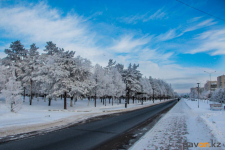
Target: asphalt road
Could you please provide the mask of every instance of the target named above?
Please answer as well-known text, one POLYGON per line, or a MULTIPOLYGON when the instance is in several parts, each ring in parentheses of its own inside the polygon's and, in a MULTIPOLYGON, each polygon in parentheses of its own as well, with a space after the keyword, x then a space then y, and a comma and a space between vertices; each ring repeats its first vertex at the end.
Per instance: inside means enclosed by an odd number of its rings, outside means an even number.
POLYGON ((128 130, 134 127, 163 110, 174 104, 177 101, 170 101, 165 103, 164 103, 138 110, 122 114, 101 120, 69 127, 64 129, 29 138, 16 141, 7 142, 0 145, 0 150, 59 150, 82 150, 93 149, 97 148, 102 144, 107 142, 128 130))

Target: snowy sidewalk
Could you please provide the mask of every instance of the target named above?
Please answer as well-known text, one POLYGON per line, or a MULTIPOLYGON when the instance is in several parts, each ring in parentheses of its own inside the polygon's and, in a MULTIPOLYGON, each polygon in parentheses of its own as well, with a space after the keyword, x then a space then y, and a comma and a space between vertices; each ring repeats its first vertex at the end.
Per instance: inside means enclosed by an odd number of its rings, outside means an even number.
POLYGON ((215 149, 220 150, 225 148, 223 147, 219 147, 211 148, 213 147, 205 148, 206 147, 202 148, 197 145, 202 142, 204 143, 207 142, 209 143, 209 146, 211 146, 211 139, 214 142, 218 141, 221 142, 214 137, 211 131, 207 126, 205 123, 193 109, 186 104, 185 100, 182 99, 182 100, 177 103, 164 117, 160 119, 158 123, 148 132, 137 142, 129 149, 134 150, 156 150, 167 149, 171 150, 194 149, 209 149, 207 150, 215 149), (188 144, 186 143, 189 142, 193 143, 193 147, 184 147, 184 144, 188 144), (195 146, 194 144, 196 144, 196 148, 195 146))

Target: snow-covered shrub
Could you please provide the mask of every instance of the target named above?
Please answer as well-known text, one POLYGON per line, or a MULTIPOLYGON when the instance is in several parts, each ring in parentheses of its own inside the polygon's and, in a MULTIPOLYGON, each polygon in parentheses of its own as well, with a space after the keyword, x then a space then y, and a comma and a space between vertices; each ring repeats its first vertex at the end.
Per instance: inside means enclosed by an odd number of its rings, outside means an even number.
POLYGON ((210 100, 212 101, 221 102, 225 102, 225 88, 219 88, 217 89, 213 92, 211 97, 210 100))
POLYGON ((6 84, 5 89, 2 90, 2 92, 5 97, 6 104, 8 108, 9 108, 11 112, 18 112, 22 107, 22 99, 21 95, 22 91, 21 83, 20 81, 16 81, 16 78, 13 76, 14 77, 10 77, 8 82, 6 84))

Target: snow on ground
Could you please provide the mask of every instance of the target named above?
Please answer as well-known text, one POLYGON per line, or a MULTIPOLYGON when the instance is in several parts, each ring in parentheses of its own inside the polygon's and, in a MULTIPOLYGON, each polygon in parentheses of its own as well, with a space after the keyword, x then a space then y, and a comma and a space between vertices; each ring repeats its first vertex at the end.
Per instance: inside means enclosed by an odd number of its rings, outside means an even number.
POLYGON ((222 143, 225 144, 225 113, 224 108, 222 111, 218 110, 210 110, 210 108, 209 104, 213 104, 215 103, 219 104, 220 103, 209 101, 203 100, 199 100, 199 109, 198 106, 198 101, 193 101, 186 99, 185 100, 186 104, 190 107, 193 113, 193 115, 198 116, 198 119, 204 123, 210 131, 212 136, 213 134, 217 140, 222 143))
MULTIPOLYGON (((52 100, 51 106, 48 106, 48 101, 44 102, 43 98, 39 98, 39 102, 36 97, 33 100, 32 105, 29 105, 29 99, 27 96, 21 110, 17 113, 12 113, 6 106, 4 102, 4 98, 0 98, 0 137, 27 132, 38 130, 42 130, 48 128, 52 128, 52 127, 65 125, 78 122, 87 119, 91 117, 108 114, 117 112, 130 110, 148 106, 152 105, 152 101, 144 102, 144 106, 139 103, 131 101, 127 109, 123 108, 125 107, 123 99, 121 104, 117 104, 116 101, 112 104, 112 99, 110 105, 108 99, 105 107, 101 102, 101 100, 97 100, 97 107, 94 107, 94 101, 90 101, 88 106, 88 99, 79 100, 75 103, 73 107, 70 107, 70 98, 67 99, 67 110, 63 109, 64 105, 64 101, 59 98, 56 100, 58 101, 52 100)), ((160 100, 155 100, 155 104, 160 103, 160 100)))
MULTIPOLYGON (((224 128, 225 123, 224 118, 225 116, 224 111, 213 111, 209 109, 209 104, 205 101, 200 101, 200 108, 197 107, 197 101, 190 101, 186 99, 182 99, 163 117, 159 121, 152 129, 148 132, 137 142, 129 149, 134 150, 144 150, 167 149, 209 149, 207 150, 215 149, 219 150, 224 149, 224 143, 225 145, 224 136, 224 128), (213 139, 213 143, 221 142, 223 147, 216 147, 202 148, 196 143, 204 143, 208 142, 210 147, 213 139), (193 143, 193 147, 185 148, 184 144, 189 142, 193 143), (194 144, 196 144, 196 148, 194 144)), ((208 103, 213 103, 212 101, 208 103)), ((217 146, 217 144, 214 145, 217 146)))

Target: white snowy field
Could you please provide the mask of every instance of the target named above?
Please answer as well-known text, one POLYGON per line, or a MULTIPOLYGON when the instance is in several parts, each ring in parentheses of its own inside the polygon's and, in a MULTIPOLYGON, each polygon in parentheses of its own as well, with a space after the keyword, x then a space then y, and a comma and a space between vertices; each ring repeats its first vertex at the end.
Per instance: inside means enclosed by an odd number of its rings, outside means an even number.
MULTIPOLYGON (((22 108, 19 112, 15 113, 10 112, 9 107, 8 109, 4 102, 4 98, 1 98, 0 103, 0 137, 33 131, 62 126, 72 123, 83 121, 91 117, 108 114, 123 111, 131 110, 140 108, 148 106, 153 104, 152 101, 148 101, 141 105, 141 103, 137 103, 137 101, 135 101, 134 105, 132 100, 130 100, 130 103, 125 110, 124 100, 122 100, 121 104, 117 104, 115 100, 112 107, 112 99, 110 105, 108 99, 105 107, 101 102, 101 100, 97 99, 97 107, 94 107, 94 101, 90 101, 88 106, 88 99, 80 100, 75 103, 73 107, 70 107, 70 98, 67 99, 67 110, 64 110, 64 101, 59 98, 58 97, 57 101, 53 100, 52 99, 51 106, 48 106, 48 101, 44 102, 43 98, 39 98, 39 102, 35 97, 33 100, 32 105, 29 105, 29 99, 27 96, 22 106, 22 108)), ((155 104, 160 103, 160 100, 155 100, 155 104)))
POLYGON ((199 102, 200 108, 198 108, 198 101, 191 101, 187 99, 182 99, 164 116, 160 119, 158 123, 138 141, 129 149, 132 150, 144 150, 167 149, 187 149, 184 146, 185 143, 189 142, 190 146, 194 147, 188 147, 188 149, 207 149, 207 150, 216 149, 218 150, 225 149, 225 111, 216 111, 210 110, 209 104, 214 102, 212 102, 202 101, 199 102), (206 147, 202 148, 198 144, 202 142, 204 143, 209 142, 209 148, 206 147), (212 147, 212 141, 213 139, 213 143, 217 143, 213 146, 222 146, 220 147, 212 147), (220 145, 218 145, 218 142, 223 143, 220 145))

